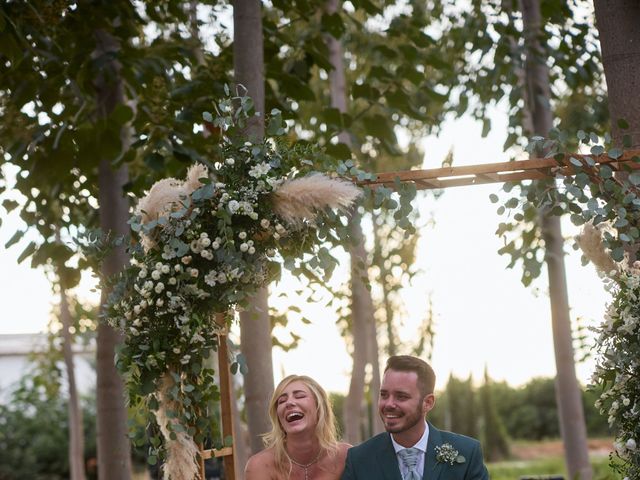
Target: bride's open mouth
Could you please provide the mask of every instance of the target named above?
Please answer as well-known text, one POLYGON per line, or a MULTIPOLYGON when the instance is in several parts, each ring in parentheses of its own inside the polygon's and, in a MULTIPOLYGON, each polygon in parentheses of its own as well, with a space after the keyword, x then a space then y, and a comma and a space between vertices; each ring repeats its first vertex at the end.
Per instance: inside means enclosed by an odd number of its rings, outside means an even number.
POLYGON ((290 412, 290 413, 286 415, 286 418, 287 422, 291 423, 300 420, 304 418, 304 414, 300 412, 294 411, 296 412, 290 412))

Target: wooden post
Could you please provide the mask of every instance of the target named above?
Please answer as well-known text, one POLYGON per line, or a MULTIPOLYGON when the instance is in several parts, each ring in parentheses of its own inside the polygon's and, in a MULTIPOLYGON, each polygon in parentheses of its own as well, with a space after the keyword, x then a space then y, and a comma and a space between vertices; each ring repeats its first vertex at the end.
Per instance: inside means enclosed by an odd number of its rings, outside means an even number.
MULTIPOLYGON (((232 410, 232 396, 231 379, 227 339, 227 328, 225 323, 224 314, 216 314, 216 323, 219 327, 219 337, 217 353, 218 355, 218 366, 220 383, 221 409, 221 420, 223 440, 230 436, 235 446, 235 436, 233 427, 232 410)), ((233 447, 225 447, 219 450, 213 449, 203 450, 203 446, 200 445, 199 459, 200 463, 200 474, 201 480, 206 480, 204 462, 206 459, 223 457, 224 476, 225 480, 236 480, 233 447)))

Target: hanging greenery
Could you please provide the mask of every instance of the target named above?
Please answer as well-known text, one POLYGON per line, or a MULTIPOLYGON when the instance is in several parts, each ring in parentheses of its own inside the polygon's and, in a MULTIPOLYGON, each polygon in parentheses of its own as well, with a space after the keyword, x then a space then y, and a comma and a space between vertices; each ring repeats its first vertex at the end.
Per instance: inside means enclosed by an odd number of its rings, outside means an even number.
POLYGON ((343 179, 335 172, 357 173, 340 162, 332 162, 313 146, 284 141, 285 126, 278 111, 272 111, 267 123, 267 139, 254 143, 243 134, 243 128, 254 115, 251 99, 237 93, 218 102, 213 113, 204 113, 203 119, 213 132, 218 132, 216 155, 206 165, 196 164, 189 169, 186 180, 164 179, 156 183, 140 201, 130 223, 136 239, 131 247, 131 265, 114 287, 108 301, 108 321, 124 333, 124 344, 117 356, 117 365, 124 374, 131 402, 144 402, 155 415, 164 443, 158 434, 152 435, 151 463, 161 454, 166 454, 165 474, 172 478, 195 478, 198 445, 209 437, 213 428, 214 403, 220 394, 207 358, 217 346, 221 325, 215 321, 215 313, 225 315, 227 325, 233 318, 232 310, 243 308, 255 290, 280 276, 281 267, 304 268, 313 275, 322 277, 330 274, 336 264, 327 247, 346 238, 347 210, 362 193, 349 179, 343 179))
MULTIPOLYGON (((640 450, 637 445, 640 438, 640 327, 640 264, 631 257, 640 239, 640 185, 640 152, 604 147, 599 137, 582 131, 578 132, 579 145, 589 147, 586 155, 565 154, 567 136, 555 130, 551 139, 534 138, 529 147, 530 151, 545 151, 549 158, 555 158, 560 166, 568 165, 574 170, 571 176, 563 176, 559 168, 556 180, 521 185, 520 195, 507 199, 499 209, 499 213, 508 215, 524 201, 531 202, 535 208, 544 208, 556 215, 568 214, 575 225, 583 225, 583 231, 576 243, 584 252, 584 262, 591 261, 602 275, 606 289, 613 295, 604 320, 596 329, 596 368, 592 378, 593 388, 601 392, 596 405, 607 418, 616 436, 611 459, 611 467, 627 478, 640 478, 640 450), (621 173, 616 175, 615 166, 599 160, 616 161, 624 156, 628 163, 621 163, 621 173)), ((623 135, 623 147, 630 147, 630 136, 623 135)), ((630 126, 622 119, 617 125, 624 130, 630 126)), ((498 234, 505 234, 508 230, 501 224, 498 234)), ((510 192, 514 185, 505 185, 505 191, 510 192)), ((497 202, 499 197, 492 195, 492 201, 497 202)), ((525 219, 518 211, 514 216, 525 219)), ((610 143, 611 139, 607 136, 604 143, 610 143)))

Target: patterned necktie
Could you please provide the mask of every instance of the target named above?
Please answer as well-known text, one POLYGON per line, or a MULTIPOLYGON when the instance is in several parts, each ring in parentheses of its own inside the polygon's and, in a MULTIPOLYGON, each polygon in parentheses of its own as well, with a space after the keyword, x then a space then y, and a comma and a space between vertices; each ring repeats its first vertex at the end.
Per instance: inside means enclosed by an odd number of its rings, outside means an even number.
POLYGON ((404 480, 421 480, 422 477, 417 470, 418 459, 419 461, 420 450, 416 448, 405 448, 407 449, 399 450, 398 454, 407 468, 407 472, 403 479, 404 480))

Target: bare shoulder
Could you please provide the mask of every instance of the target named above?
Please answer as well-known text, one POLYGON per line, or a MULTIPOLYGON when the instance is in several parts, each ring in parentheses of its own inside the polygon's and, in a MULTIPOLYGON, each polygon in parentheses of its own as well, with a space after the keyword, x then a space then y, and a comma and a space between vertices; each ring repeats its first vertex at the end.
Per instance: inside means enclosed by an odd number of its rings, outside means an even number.
POLYGON ((340 442, 338 445, 338 454, 342 459, 346 459, 347 452, 352 446, 353 445, 344 442, 340 442))
POLYGON ((273 478, 273 473, 275 469, 274 455, 273 450, 269 448, 261 451, 251 456, 247 462, 244 471, 244 476, 245 480, 269 480, 273 478))

